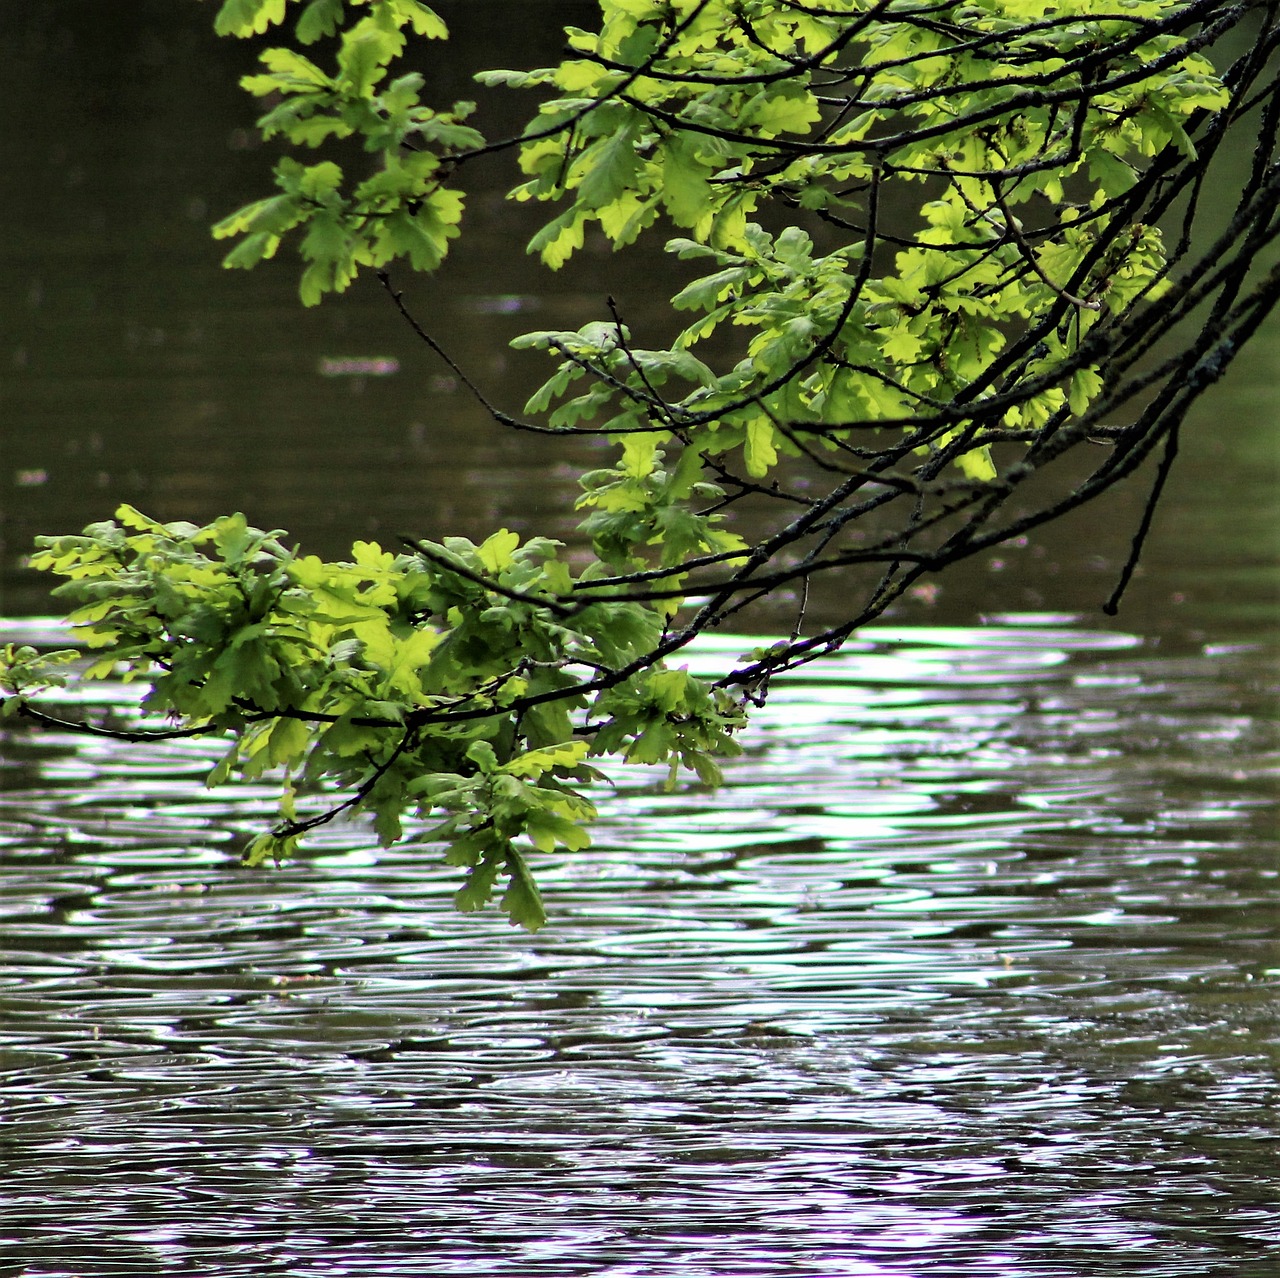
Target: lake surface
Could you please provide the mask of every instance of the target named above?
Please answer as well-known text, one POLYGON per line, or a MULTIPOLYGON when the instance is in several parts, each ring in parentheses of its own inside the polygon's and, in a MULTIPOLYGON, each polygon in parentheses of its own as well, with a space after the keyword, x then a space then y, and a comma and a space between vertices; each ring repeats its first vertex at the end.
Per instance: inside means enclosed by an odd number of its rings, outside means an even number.
MULTIPOLYGON (((0 1024, 3 1028, 1 1257, 22 1275, 145 1273, 707 1275, 1273 1275, 1280 1244, 1275 1157, 1278 1049, 1274 727, 1256 650, 1231 643, 1175 657, 1132 635, 1016 616, 979 628, 874 627, 840 657, 780 683, 721 791, 663 793, 652 777, 620 769, 591 853, 540 862, 552 920, 536 938, 449 908, 456 877, 422 847, 375 854, 359 825, 325 831, 305 860, 273 873, 234 869, 230 856, 262 819, 266 789, 201 790, 215 747, 194 742, 127 749, 50 732, 9 738, 0 804, 0 1024)), ((737 645, 698 656, 711 669, 737 645)))
MULTIPOLYGON (((1146 494, 1142 481, 1071 523, 948 574, 833 658, 779 682, 718 791, 665 791, 644 770, 616 769, 592 851, 539 863, 551 921, 535 938, 449 905, 457 881, 430 846, 377 852, 359 824, 320 831, 306 857, 275 872, 238 869, 235 855, 274 806, 267 787, 202 788, 217 746, 199 741, 125 747, 51 731, 0 734, 0 1272, 32 1278, 152 1274, 385 1278, 392 1274, 924 1278, 1269 1278, 1280 1270, 1280 1182, 1276 1170, 1280 984, 1276 795, 1277 418, 1280 334, 1274 324, 1184 432, 1183 458, 1120 618, 1100 617, 1146 494)), ((0 204, 0 433, 5 506, 0 640, 56 641, 47 589, 21 562, 36 532, 75 530, 127 499, 161 518, 206 518, 236 507, 335 556, 355 537, 536 527, 572 497, 574 456, 499 434, 402 327, 374 286, 314 313, 297 307, 289 271, 222 274, 204 227, 265 185, 234 79, 250 54, 207 36, 211 6, 141 0, 126 7, 46 5, 5 26, 19 53, 8 72, 24 123, 0 138, 13 189, 0 204)), ((506 357, 502 344, 522 328, 576 325, 599 313, 606 257, 550 278, 515 252, 528 227, 481 188, 471 246, 437 282, 406 281, 414 302, 508 406, 518 406, 542 368, 506 357)), ((474 3, 460 19, 457 89, 462 65, 531 65, 556 56, 555 20, 586 21, 589 5, 474 3)), ((640 327, 660 319, 654 254, 607 284, 640 327)), ((691 658, 710 671, 761 639, 726 636, 691 658)), ((127 713, 135 693, 104 684, 98 701, 127 713)))

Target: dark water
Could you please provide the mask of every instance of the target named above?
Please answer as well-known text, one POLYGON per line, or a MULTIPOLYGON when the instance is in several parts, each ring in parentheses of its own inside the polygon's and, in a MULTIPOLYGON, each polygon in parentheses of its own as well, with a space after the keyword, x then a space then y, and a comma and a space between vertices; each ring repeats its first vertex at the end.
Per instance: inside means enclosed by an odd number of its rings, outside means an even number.
MULTIPOLYGON (((131 0, 127 6, 51 0, 28 8, 0 7, 0 41, 16 51, 5 73, 15 127, 0 131, 0 300, 0 616, 51 613, 46 584, 22 566, 35 534, 76 531, 128 500, 158 518, 204 520, 241 508, 257 526, 288 528, 313 554, 344 555, 355 537, 486 535, 502 522, 519 531, 564 532, 589 445, 529 438, 495 426, 397 316, 376 281, 362 280, 345 297, 310 311, 298 305, 293 258, 248 273, 222 271, 208 224, 268 190, 272 157, 249 133, 255 109, 234 81, 252 66, 253 49, 209 36, 212 6, 191 0, 131 0)), ((1273 324, 1184 434, 1182 456, 1146 559, 1155 577, 1136 582, 1124 623, 1144 633, 1201 624, 1188 616, 1203 607, 1210 622, 1252 608, 1254 624, 1274 624, 1280 525, 1274 515, 1280 463, 1274 428, 1280 332, 1273 324)), ((471 171, 468 231, 438 277, 397 279, 416 314, 499 403, 515 412, 552 366, 538 353, 507 351, 506 342, 527 329, 572 327, 607 316, 604 297, 611 292, 642 344, 669 337, 666 304, 684 267, 655 245, 614 257, 594 242, 561 273, 548 273, 522 251, 538 221, 500 196, 518 175, 501 157, 471 171)), ((1095 612, 1110 592, 1147 494, 1149 472, 1034 543, 947 574, 936 607, 914 615, 969 625, 979 613, 1001 609, 1095 612)), ((441 5, 455 27, 456 48, 423 64, 446 101, 470 92, 467 67, 544 64, 558 57, 561 21, 590 22, 594 6, 581 0, 474 0, 441 5)), ((486 94, 476 118, 492 137, 508 135, 528 107, 521 95, 486 94)), ((1228 164, 1248 163, 1247 144, 1228 164)))
MULTIPOLYGON (((272 873, 237 869, 234 854, 273 807, 268 788, 202 789, 214 745, 119 746, 46 731, 0 735, 0 1274, 44 1278, 130 1274, 373 1276, 401 1274, 922 1278, 1268 1278, 1280 1271, 1277 1087, 1280 1017, 1276 837, 1277 333, 1273 327, 1192 424, 1144 566, 1116 623, 1099 618, 1145 495, 1141 484, 1052 534, 953 572, 836 658, 778 686, 720 792, 662 792, 650 775, 619 769, 591 852, 540 864, 552 921, 536 938, 450 909, 454 880, 430 847, 376 854, 359 825, 323 831, 305 859, 272 873)), ((52 2, 0 18, 22 125, 0 134, 9 186, 0 207, 0 475, 5 491, 2 639, 47 637, 48 592, 21 564, 35 532, 75 529, 127 499, 164 518, 206 518, 236 506, 332 555, 356 536, 534 527, 571 497, 574 459, 498 434, 403 330, 373 287, 318 312, 299 311, 286 272, 222 275, 204 225, 260 190, 267 157, 247 146, 248 114, 232 84, 249 54, 206 37, 211 6, 141 0, 124 7, 52 2), (350 359, 380 359, 399 371, 353 376, 350 359)), ((470 251, 437 282, 411 282, 415 305, 511 406, 541 369, 507 360, 501 343, 525 327, 576 324, 599 313, 606 259, 550 279, 514 253, 527 229, 481 188, 470 251)), ((465 62, 525 65, 554 56, 558 40, 547 16, 585 18, 582 4, 455 5, 465 62)), ((653 257, 606 283, 641 325, 658 322, 653 257)), ((695 657, 711 669, 756 640, 726 638, 695 657)), ((109 685, 102 698, 126 711, 134 694, 109 685)))

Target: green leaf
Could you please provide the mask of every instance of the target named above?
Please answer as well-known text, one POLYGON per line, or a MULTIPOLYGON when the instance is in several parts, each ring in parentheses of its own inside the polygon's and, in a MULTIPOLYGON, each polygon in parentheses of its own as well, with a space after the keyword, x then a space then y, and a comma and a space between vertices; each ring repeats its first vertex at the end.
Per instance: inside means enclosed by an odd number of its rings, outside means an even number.
POLYGON ((462 912, 474 912, 484 908, 492 898, 498 879, 504 868, 504 860, 493 855, 476 863, 469 872, 463 885, 456 893, 454 899, 456 908, 462 912))
POLYGON ((923 348, 923 342, 904 324, 900 324, 884 333, 881 342, 881 348, 885 356, 899 364, 913 364, 919 357, 923 348))
POLYGON ((496 577, 512 564, 515 551, 520 541, 519 535, 504 528, 493 534, 476 549, 477 556, 485 569, 496 577))
POLYGON ((642 167, 642 161, 634 149, 640 126, 639 121, 630 121, 611 136, 595 144, 583 153, 573 168, 582 175, 578 178, 577 195, 578 202, 587 208, 598 209, 613 202, 629 188, 642 167))
POLYGON ((540 894, 524 859, 513 847, 508 853, 506 863, 509 882, 501 903, 513 925, 523 926, 528 931, 535 932, 546 924, 546 915, 540 894))
POLYGON ((315 214, 301 247, 302 255, 312 263, 303 274, 299 294, 305 306, 317 305, 326 292, 339 292, 345 290, 355 275, 354 247, 342 219, 338 214, 325 211, 315 214))
POLYGON ((424 38, 444 40, 448 37, 448 30, 445 23, 434 10, 419 0, 392 0, 392 7, 401 18, 408 21, 416 34, 424 38))
POLYGON ((806 135, 821 118, 820 107, 805 83, 785 79, 774 83, 759 93, 745 109, 743 122, 757 131, 762 137, 773 138, 784 132, 806 135))
POLYGON ((774 427, 767 418, 759 417, 750 420, 747 424, 744 445, 744 460, 748 474, 754 478, 763 478, 777 462, 778 456, 774 443, 774 427))
POLYGON ((403 38, 385 30, 367 18, 344 35, 337 61, 341 77, 348 92, 358 97, 367 96, 386 73, 386 65, 398 54, 403 38))
POLYGON ((313 43, 321 38, 335 33, 343 15, 343 0, 310 0, 300 16, 295 27, 295 32, 300 42, 304 44, 313 43))
POLYGON ((559 269, 575 250, 583 247, 586 218, 586 212, 574 207, 544 226, 529 242, 527 252, 540 254, 544 263, 553 270, 559 269))
POLYGON ((260 261, 273 257, 280 242, 279 236, 262 233, 256 233, 248 236, 223 257, 222 265, 227 268, 240 269, 250 269, 260 261))
POLYGON ((1138 175, 1132 166, 1115 154, 1100 146, 1087 151, 1087 162, 1091 177, 1097 181, 1106 195, 1113 198, 1123 195, 1135 184, 1138 175))
POLYGON ((498 761, 492 745, 489 741, 479 740, 469 745, 465 753, 465 757, 476 765, 482 773, 489 774, 497 771, 498 761))
POLYGON ((527 752, 503 766, 502 771, 518 776, 535 778, 557 769, 574 769, 585 759, 589 751, 589 744, 584 740, 576 740, 527 752))
POLYGON ((1084 414, 1092 401, 1103 389, 1104 383, 1095 368, 1084 368, 1076 370, 1071 376, 1068 402, 1072 413, 1078 416, 1084 414))
POLYGON ((729 268, 694 281, 679 291, 672 299, 671 304, 677 309, 712 309, 735 291, 749 276, 751 270, 744 266, 729 268))
POLYGON ((989 447, 983 446, 965 452, 957 458, 956 464, 966 478, 983 483, 991 482, 997 478, 997 471, 991 456, 989 447))
POLYGON ((286 0, 225 0, 214 21, 215 32, 220 35, 233 35, 241 38, 263 33, 272 25, 284 22, 286 0))
POLYGON ((340 167, 331 160, 303 168, 298 175, 298 189, 300 194, 307 199, 327 204, 327 198, 336 192, 341 185, 343 173, 340 167))
POLYGON ((242 863, 251 867, 260 866, 268 860, 278 863, 293 856, 297 849, 297 839, 293 837, 280 837, 273 833, 265 833, 253 839, 242 854, 242 863))
POLYGON ((215 224, 213 234, 215 238, 226 238, 239 233, 264 234, 278 236, 295 226, 303 219, 304 215, 298 200, 292 195, 285 194, 254 202, 215 224))
POLYGON ((712 190, 699 157, 696 142, 677 134, 665 140, 662 149, 662 168, 661 197, 664 206, 676 225, 694 227, 712 207, 712 190))
POLYGON ((297 51, 286 48, 273 48, 262 52, 260 59, 272 74, 261 77, 248 77, 241 83, 252 92, 256 91, 254 87, 259 81, 267 81, 266 93, 277 89, 290 90, 300 86, 305 89, 328 88, 332 83, 327 75, 309 59, 297 51))

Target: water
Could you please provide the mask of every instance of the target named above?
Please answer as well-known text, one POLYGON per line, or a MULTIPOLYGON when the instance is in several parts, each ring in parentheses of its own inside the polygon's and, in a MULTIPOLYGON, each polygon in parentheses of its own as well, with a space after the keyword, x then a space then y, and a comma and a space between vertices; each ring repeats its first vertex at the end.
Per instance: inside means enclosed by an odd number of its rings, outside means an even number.
MULTIPOLYGON (((325 831, 304 861, 270 873, 237 870, 229 857, 260 817, 263 790, 200 791, 214 749, 191 741, 127 749, 46 733, 10 742, 0 817, 5 1200, 0 1256, 22 1276, 125 1273, 712 1275, 1271 1275, 1280 1249, 1274 1161, 1277 1035, 1274 729, 1260 718, 1257 653, 1241 648, 1170 659, 1137 638, 1037 616, 971 629, 874 628, 846 655, 780 684, 720 793, 663 792, 651 776, 620 769, 592 851, 541 866, 552 920, 536 938, 448 907, 455 877, 422 848, 375 854, 359 825, 325 831)), ((711 669, 744 640, 697 655, 711 669)))
MULTIPOLYGON (((1276 837, 1276 327, 1271 327, 1195 420, 1120 619, 1100 618, 1146 494, 1141 481, 1067 524, 946 574, 835 658, 777 683, 719 791, 664 791, 647 772, 618 769, 590 853, 538 860, 551 921, 536 938, 450 907, 456 879, 430 847, 377 852, 359 824, 319 830, 305 857, 277 871, 240 870, 235 855, 273 808, 269 787, 203 790, 215 745, 188 741, 127 747, 50 730, 0 734, 0 1273, 28 1278, 281 1273, 300 1278, 405 1274, 921 1278, 1271 1278, 1280 1268, 1275 1061, 1280 1028, 1276 837)), ((34 533, 73 530, 126 499, 163 518, 208 518, 237 506, 332 556, 356 537, 541 528, 571 497, 577 456, 501 435, 411 339, 374 288, 303 315, 287 273, 220 274, 206 222, 260 192, 265 155, 250 148, 235 80, 249 53, 205 37, 210 6, 138 0, 126 8, 39 6, 15 23, 10 88, 27 124, 0 136, 14 191, 0 205, 3 545, 0 639, 51 641, 48 588, 22 562, 34 533)), ((598 314, 605 258, 549 278, 512 251, 529 232, 493 195, 501 174, 476 195, 471 242, 436 283, 411 282, 412 300, 507 406, 518 405, 542 367, 508 362, 502 343, 525 327, 575 325, 598 314)), ((511 5, 451 6, 462 43, 457 63, 527 65, 556 57, 559 20, 587 20, 581 3, 525 3, 537 23, 496 21, 511 5)), ((609 284, 639 328, 657 323, 656 254, 609 284)), ((708 642, 692 659, 711 670, 762 637, 708 642)), ((134 692, 107 684, 96 699, 127 714, 134 692)))

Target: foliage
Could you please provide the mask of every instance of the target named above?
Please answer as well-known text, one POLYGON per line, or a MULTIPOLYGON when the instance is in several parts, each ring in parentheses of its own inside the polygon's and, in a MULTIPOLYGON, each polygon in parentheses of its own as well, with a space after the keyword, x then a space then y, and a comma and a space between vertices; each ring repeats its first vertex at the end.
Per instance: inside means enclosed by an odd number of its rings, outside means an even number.
MULTIPOLYGON (((467 162, 494 149, 515 152, 522 177, 511 196, 555 206, 528 248, 555 270, 595 234, 621 249, 656 230, 701 273, 671 298, 678 322, 667 349, 638 349, 617 313, 572 332, 530 332, 515 344, 548 352, 556 367, 520 418, 491 410, 519 430, 605 436, 617 460, 581 476, 583 556, 543 537, 354 545, 350 562, 322 563, 232 515, 205 527, 156 523, 128 506, 78 536, 45 538, 33 563, 65 578, 72 621, 94 655, 84 679, 123 671, 150 684, 145 709, 230 742, 209 783, 280 772, 281 820, 248 849, 251 862, 287 853, 308 830, 343 813, 368 812, 384 845, 402 837, 405 813, 426 819, 413 837, 442 840, 465 875, 459 908, 480 908, 505 880, 504 909, 528 928, 545 918, 527 860, 532 850, 582 849, 597 756, 689 770, 708 784, 770 676, 830 651, 920 578, 1092 499, 1164 446, 1152 502, 1172 462, 1182 416, 1269 312, 1280 284, 1252 268, 1276 232, 1278 84, 1266 67, 1277 42, 1275 6, 1153 0, 964 1, 921 6, 890 0, 602 0, 599 30, 568 29, 566 58, 550 69, 482 72, 481 82, 538 93, 536 114, 520 137, 490 142, 467 123, 472 104, 424 105, 425 75, 409 67, 421 44, 446 38, 442 19, 419 0, 225 0, 215 22, 221 34, 258 36, 291 18, 295 44, 267 49, 244 87, 264 102, 259 130, 286 143, 272 194, 218 222, 230 267, 253 267, 289 242, 302 258, 301 301, 311 306, 371 268, 433 351, 387 273, 437 268, 460 227, 467 162), (802 604, 790 636, 709 682, 667 664, 687 643, 769 591, 861 565, 874 573, 842 623, 806 635, 802 604), (1260 138, 1231 226, 1205 245, 1197 225, 1199 190, 1230 130, 1253 129, 1260 138), (781 511, 768 535, 749 545, 726 521, 746 497, 781 511), (1104 446, 1087 479, 1063 487, 1058 460, 1085 442, 1104 446), (1209 53, 1242 31, 1246 52, 1219 70, 1209 53)), ((39 670, 25 651, 0 660, 11 709, 25 710, 39 670)))

